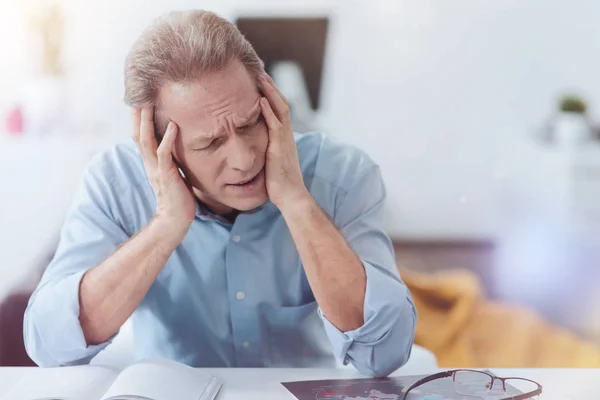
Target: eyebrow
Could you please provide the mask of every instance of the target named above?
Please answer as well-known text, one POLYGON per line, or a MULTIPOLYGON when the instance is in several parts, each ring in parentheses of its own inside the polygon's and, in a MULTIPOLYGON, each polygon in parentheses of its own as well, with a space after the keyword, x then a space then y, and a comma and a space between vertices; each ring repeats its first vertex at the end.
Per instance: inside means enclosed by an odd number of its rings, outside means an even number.
MULTIPOLYGON (((221 129, 211 132, 207 135, 197 136, 191 139, 188 146, 191 148, 208 144, 211 141, 221 136, 221 129)), ((249 125, 259 118, 261 111, 260 107, 257 107, 256 110, 251 113, 250 117, 246 119, 243 123, 236 127, 236 129, 240 129, 245 127, 249 125)))
POLYGON ((260 115, 261 111, 260 107, 258 107, 255 111, 251 113, 250 117, 246 119, 246 121, 239 126, 238 125, 238 129, 241 128, 242 128, 254 122, 260 115))

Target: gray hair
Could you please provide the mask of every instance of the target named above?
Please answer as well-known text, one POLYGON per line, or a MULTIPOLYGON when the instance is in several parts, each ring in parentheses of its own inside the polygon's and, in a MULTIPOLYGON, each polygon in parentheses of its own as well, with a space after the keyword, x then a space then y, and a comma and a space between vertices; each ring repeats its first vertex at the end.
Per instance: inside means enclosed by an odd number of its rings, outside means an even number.
POLYGON ((127 105, 138 108, 147 105, 155 105, 155 128, 160 130, 157 134, 163 134, 167 121, 162 120, 157 99, 158 90, 167 82, 186 83, 200 78, 203 73, 220 70, 236 58, 255 76, 264 73, 264 63, 258 56, 252 46, 235 25, 212 12, 201 10, 189 10, 169 13, 160 17, 142 33, 132 47, 126 59, 125 72, 125 91, 124 100, 127 105))

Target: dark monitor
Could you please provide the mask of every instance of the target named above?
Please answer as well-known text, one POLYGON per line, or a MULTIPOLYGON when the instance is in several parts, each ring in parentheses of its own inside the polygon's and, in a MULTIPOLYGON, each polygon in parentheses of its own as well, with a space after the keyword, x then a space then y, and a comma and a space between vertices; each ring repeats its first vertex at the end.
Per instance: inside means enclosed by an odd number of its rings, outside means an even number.
POLYGON ((273 64, 279 61, 295 61, 302 70, 309 95, 312 109, 317 110, 320 103, 320 94, 329 19, 327 18, 247 17, 240 17, 235 22, 239 30, 245 35, 265 64, 265 68, 267 72, 271 71, 273 64))

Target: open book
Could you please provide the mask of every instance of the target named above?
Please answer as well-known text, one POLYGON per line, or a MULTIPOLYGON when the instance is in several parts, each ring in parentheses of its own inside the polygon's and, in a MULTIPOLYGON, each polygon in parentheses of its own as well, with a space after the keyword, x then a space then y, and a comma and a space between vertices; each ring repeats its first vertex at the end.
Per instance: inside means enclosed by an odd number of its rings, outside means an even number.
POLYGON ((204 372, 177 362, 159 359, 149 359, 140 361, 124 369, 120 372, 105 366, 93 365, 53 368, 39 368, 28 370, 9 393, 4 396, 0 400, 191 400, 214 400, 223 384, 219 379, 204 372))

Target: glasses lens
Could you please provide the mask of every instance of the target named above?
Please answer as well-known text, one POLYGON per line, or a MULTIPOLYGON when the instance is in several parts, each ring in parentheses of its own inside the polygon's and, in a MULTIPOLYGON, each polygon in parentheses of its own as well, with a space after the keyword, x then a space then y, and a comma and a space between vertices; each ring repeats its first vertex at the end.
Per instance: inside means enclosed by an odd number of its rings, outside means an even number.
POLYGON ((454 385, 456 392, 468 396, 485 396, 490 392, 492 381, 491 377, 484 373, 473 371, 457 371, 455 374, 454 385))
MULTIPOLYGON (((416 400, 433 399, 438 400, 449 398, 460 400, 494 400, 510 398, 517 395, 533 392, 539 388, 536 383, 523 379, 517 378, 505 379, 506 384, 504 388, 501 379, 494 379, 492 384, 492 377, 482 372, 466 370, 455 371, 454 380, 450 378, 433 380, 416 387, 408 393, 407 400, 416 400)), ((540 400, 538 396, 526 398, 529 400, 540 400)))
MULTIPOLYGON (((535 391, 539 386, 535 383, 523 379, 519 379, 505 379, 506 387, 506 394, 509 396, 514 396, 519 394, 528 393, 535 391)), ((538 399, 538 396, 529 398, 533 400, 538 399)))

